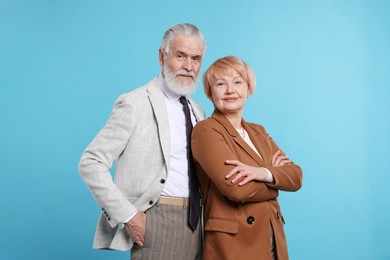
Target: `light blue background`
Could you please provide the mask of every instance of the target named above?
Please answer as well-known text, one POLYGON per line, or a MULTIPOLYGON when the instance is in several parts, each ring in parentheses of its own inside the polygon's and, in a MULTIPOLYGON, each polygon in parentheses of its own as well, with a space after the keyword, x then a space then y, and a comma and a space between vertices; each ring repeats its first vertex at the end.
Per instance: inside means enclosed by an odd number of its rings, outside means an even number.
MULTIPOLYGON (((390 90, 390 1, 354 1, 350 0, 308 1, 255 0, 251 1, 224 0, 212 1, 165 1, 37 0, 33 1, 0 0, 0 155, 1 165, 0 196, 0 259, 128 259, 128 253, 92 250, 91 246, 99 209, 77 172, 78 161, 82 152, 106 121, 117 96, 142 85, 159 73, 158 50, 164 30, 177 23, 188 22, 196 24, 204 33, 208 47, 201 73, 217 58, 233 54, 243 58, 254 68, 258 81, 256 93, 246 104, 245 119, 263 124, 279 145, 304 171, 303 187, 298 193, 282 193, 279 200, 286 219, 285 227, 291 259, 390 259, 389 241, 390 223, 389 161, 390 90)), ((211 115, 212 107, 199 84, 197 93, 193 96, 211 115)))

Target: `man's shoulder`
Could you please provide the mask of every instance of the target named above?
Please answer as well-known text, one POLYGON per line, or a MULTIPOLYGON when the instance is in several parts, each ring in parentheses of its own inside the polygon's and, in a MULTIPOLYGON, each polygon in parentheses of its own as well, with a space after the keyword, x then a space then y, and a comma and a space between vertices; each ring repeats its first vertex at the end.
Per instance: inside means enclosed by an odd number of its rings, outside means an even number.
POLYGON ((203 111, 202 107, 191 97, 189 97, 189 98, 191 105, 191 106, 195 106, 203 111))
POLYGON ((200 121, 205 119, 205 112, 201 106, 197 103, 190 97, 189 96, 191 107, 192 105, 192 108, 195 113, 198 120, 200 120, 200 121))
POLYGON ((123 102, 131 102, 136 99, 137 99, 148 96, 147 95, 147 90, 146 92, 147 86, 148 85, 144 85, 144 86, 139 87, 130 91, 126 93, 121 94, 118 98, 118 100, 120 100, 123 102))
POLYGON ((152 87, 155 87, 157 84, 157 78, 153 78, 153 79, 144 85, 140 87, 134 89, 126 93, 121 94, 117 99, 117 101, 126 102, 126 103, 129 102, 133 103, 134 102, 144 100, 142 99, 147 98, 148 95, 150 95, 149 89, 152 87))

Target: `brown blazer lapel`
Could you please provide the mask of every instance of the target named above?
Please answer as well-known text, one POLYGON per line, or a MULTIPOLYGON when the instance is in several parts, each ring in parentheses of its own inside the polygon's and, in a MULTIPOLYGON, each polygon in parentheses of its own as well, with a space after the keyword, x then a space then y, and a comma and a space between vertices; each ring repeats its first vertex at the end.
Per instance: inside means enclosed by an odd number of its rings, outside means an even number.
MULTIPOLYGON (((259 166, 264 166, 264 162, 258 155, 240 136, 237 131, 230 122, 221 112, 216 109, 215 109, 211 117, 213 118, 221 124, 226 130, 230 135, 232 138, 236 143, 238 145, 253 159, 257 162, 259 166)), ((255 146, 262 157, 264 158, 265 154, 263 150, 262 152, 261 146, 258 142, 254 142, 254 139, 257 139, 258 134, 242 119, 242 123, 245 130, 246 130, 255 146)))
POLYGON ((272 163, 271 162, 272 155, 270 156, 269 152, 265 148, 267 143, 267 139, 262 134, 257 131, 249 124, 243 119, 242 120, 242 124, 244 128, 247 132, 250 138, 257 150, 260 154, 263 160, 263 164, 266 163, 267 165, 272 163))

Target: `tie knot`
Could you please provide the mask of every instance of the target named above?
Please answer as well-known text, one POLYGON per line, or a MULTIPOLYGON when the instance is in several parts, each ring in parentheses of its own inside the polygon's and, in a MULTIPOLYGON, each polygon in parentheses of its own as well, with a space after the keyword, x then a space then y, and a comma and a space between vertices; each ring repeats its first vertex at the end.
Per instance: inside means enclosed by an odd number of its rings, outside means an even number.
POLYGON ((187 103, 187 99, 183 96, 182 96, 179 98, 180 102, 183 106, 188 105, 187 103))

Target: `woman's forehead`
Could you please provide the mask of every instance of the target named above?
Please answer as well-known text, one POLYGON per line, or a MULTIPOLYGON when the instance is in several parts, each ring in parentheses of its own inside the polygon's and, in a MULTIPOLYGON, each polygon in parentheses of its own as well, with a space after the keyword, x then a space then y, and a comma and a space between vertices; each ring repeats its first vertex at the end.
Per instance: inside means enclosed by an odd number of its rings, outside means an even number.
POLYGON ((228 78, 241 77, 241 76, 238 71, 233 68, 216 68, 216 69, 213 74, 213 78, 214 80, 219 79, 228 78))

